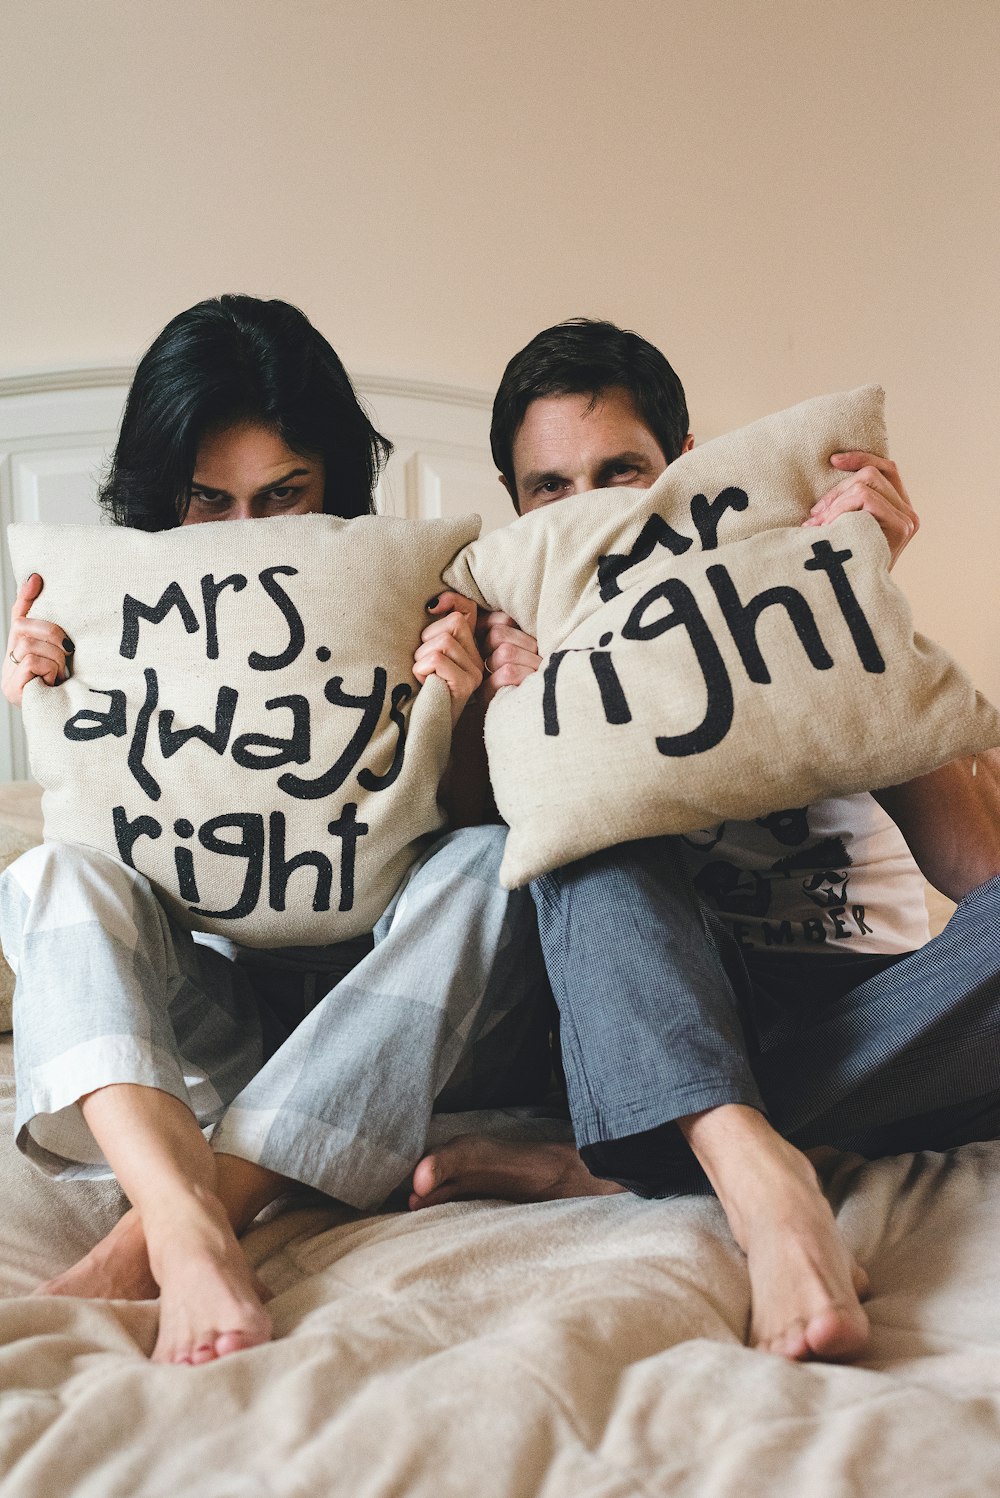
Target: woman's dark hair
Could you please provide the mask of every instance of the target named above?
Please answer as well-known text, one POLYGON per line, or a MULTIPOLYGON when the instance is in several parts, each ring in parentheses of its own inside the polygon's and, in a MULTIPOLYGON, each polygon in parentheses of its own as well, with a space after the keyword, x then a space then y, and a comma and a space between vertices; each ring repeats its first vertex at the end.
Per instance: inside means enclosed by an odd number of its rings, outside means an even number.
POLYGON ((374 512, 373 490, 393 444, 377 432, 359 402, 339 357, 301 311, 285 302, 225 294, 199 303, 170 320, 140 360, 130 387, 116 448, 98 497, 115 523, 154 532, 178 526, 186 515, 198 446, 206 433, 241 423, 259 424, 275 431, 293 451, 325 461, 324 511, 346 518, 374 512))
POLYGON ((618 386, 628 391, 643 422, 659 443, 668 464, 681 454, 690 428, 683 386, 665 356, 646 340, 609 322, 579 318, 543 330, 508 363, 495 398, 491 430, 492 456, 520 513, 513 468, 513 444, 529 406, 538 398, 574 394, 590 394, 596 399, 606 390, 618 386))

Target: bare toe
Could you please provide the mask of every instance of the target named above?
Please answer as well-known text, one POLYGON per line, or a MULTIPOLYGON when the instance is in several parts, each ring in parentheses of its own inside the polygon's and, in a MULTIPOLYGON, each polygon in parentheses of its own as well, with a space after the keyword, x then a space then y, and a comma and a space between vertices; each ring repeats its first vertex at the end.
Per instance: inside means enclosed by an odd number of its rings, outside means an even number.
POLYGON ((258 1282, 219 1202, 204 1195, 186 1200, 148 1227, 151 1260, 161 1288, 160 1330, 152 1360, 159 1362, 199 1365, 268 1341, 272 1334, 271 1320, 257 1291, 258 1282))

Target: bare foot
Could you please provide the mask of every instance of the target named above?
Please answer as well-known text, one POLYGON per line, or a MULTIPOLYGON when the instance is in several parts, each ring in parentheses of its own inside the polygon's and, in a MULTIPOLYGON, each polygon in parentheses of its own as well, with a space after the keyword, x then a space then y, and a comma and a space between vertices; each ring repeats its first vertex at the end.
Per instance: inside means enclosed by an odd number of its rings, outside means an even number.
POLYGON ((849 1253, 810 1161, 772 1129, 760 1113, 740 1105, 728 1105, 680 1122, 717 1191, 738 1244, 747 1255, 751 1289, 750 1344, 791 1359, 851 1360, 861 1354, 869 1338, 869 1321, 859 1302, 868 1290, 868 1277, 849 1253))
POLYGON ((107 1236, 70 1269, 39 1286, 35 1295, 55 1295, 94 1299, 146 1300, 157 1298, 159 1290, 151 1270, 142 1223, 134 1209, 129 1209, 107 1236))
POLYGON ((469 1134, 457 1136, 420 1161, 414 1172, 410 1208, 414 1210, 454 1200, 483 1197, 525 1202, 620 1193, 621 1186, 591 1175, 572 1144, 555 1142, 530 1144, 497 1140, 469 1134))
POLYGON ((197 1191, 160 1209, 145 1222, 151 1268, 160 1289, 161 1308, 159 1333, 152 1357, 155 1362, 199 1364, 264 1343, 272 1338, 271 1320, 262 1303, 259 1284, 235 1236, 221 1203, 207 1192, 197 1191))
POLYGON ((860 1356, 869 1338, 869 1322, 860 1302, 869 1289, 867 1273, 854 1261, 839 1233, 831 1209, 815 1183, 800 1193, 786 1193, 785 1215, 761 1213, 746 1225, 745 1243, 752 1294, 751 1344, 794 1360, 846 1361, 860 1356))

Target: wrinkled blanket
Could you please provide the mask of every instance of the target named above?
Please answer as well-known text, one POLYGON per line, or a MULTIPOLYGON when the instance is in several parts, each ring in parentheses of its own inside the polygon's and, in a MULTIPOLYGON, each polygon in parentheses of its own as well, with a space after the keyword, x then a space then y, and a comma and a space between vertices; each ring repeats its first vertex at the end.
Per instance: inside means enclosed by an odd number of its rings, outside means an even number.
MULTIPOLYGON (((1000 1493, 1000 1144, 872 1163, 840 1156, 827 1183, 844 1231, 872 1278, 870 1353, 860 1367, 794 1366, 744 1347, 749 1301, 745 1266, 712 1199, 645 1202, 629 1195, 521 1206, 485 1202, 360 1217, 332 1205, 291 1211, 252 1231, 247 1250, 273 1292, 274 1343, 201 1368, 152 1366, 156 1305, 27 1298, 32 1286, 86 1249, 119 1211, 114 1188, 48 1182, 18 1158, 10 1141, 10 1081, 4 1077, 0 1111, 0 1495, 21 1498, 239 1497, 268 1494, 286 1498, 626 1498, 673 1494, 720 1498, 828 1498, 870 1493, 881 1498, 971 1498, 1000 1493)), ((0 1064, 9 1072, 9 1038, 0 1045, 0 1064)))

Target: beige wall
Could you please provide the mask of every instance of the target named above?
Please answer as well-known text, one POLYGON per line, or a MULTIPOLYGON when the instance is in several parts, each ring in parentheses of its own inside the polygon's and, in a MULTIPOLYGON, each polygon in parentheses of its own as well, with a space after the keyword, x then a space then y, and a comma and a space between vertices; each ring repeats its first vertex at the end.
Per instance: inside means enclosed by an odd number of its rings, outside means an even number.
POLYGON ((887 386, 893 446, 925 525, 898 572, 924 628, 952 648, 993 696, 1000 698, 996 614, 1000 517, 996 462, 998 246, 996 76, 1000 6, 988 0, 621 0, 147 0, 0 0, 4 73, 0 104, 0 374, 80 362, 130 362, 172 312, 223 288, 281 295, 301 303, 354 368, 492 388, 508 356, 541 326, 572 314, 608 315, 663 345, 687 384, 696 433, 710 435, 809 395, 874 379, 887 386))

